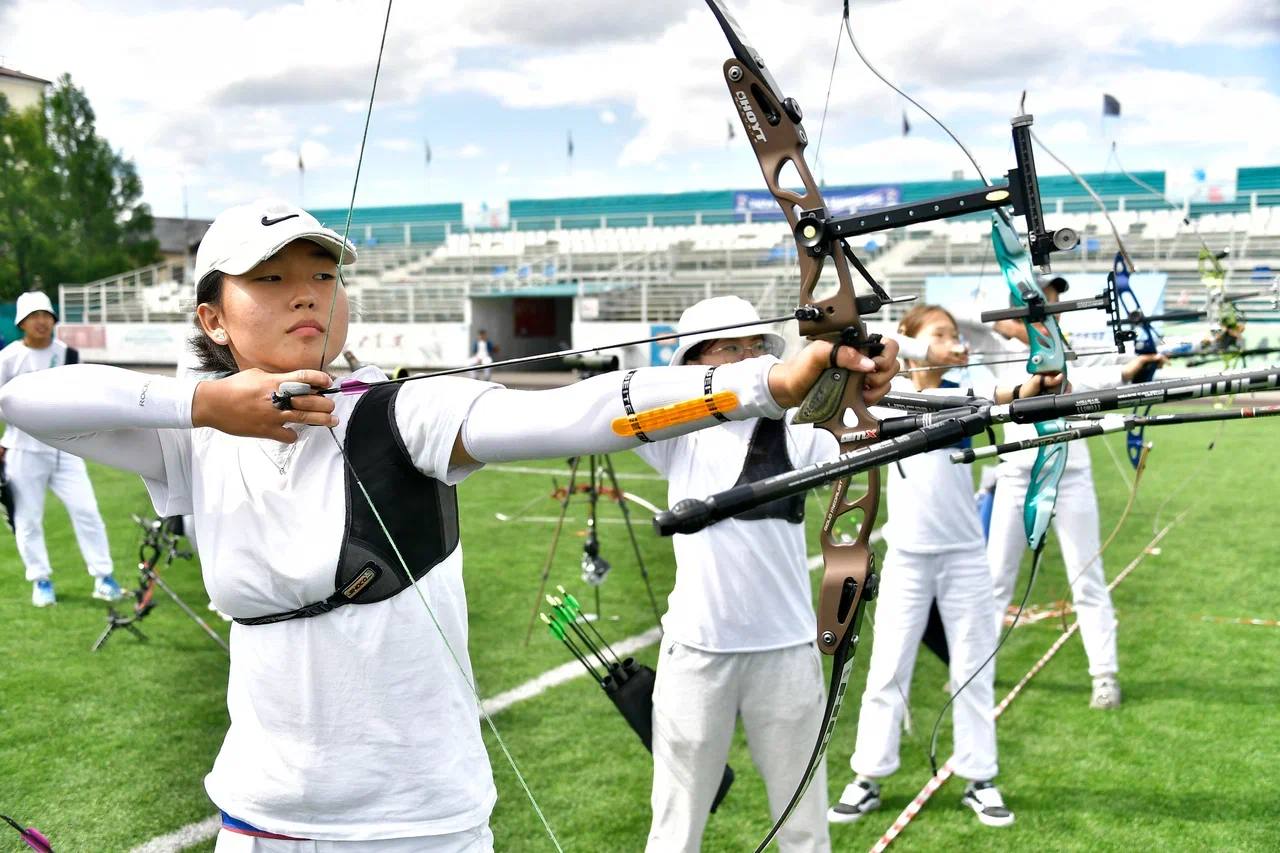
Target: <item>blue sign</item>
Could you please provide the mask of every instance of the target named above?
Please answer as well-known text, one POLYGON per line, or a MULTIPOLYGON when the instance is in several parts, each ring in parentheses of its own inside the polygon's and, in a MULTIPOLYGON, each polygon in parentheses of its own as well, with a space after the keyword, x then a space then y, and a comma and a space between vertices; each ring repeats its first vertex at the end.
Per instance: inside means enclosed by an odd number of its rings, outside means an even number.
MULTIPOLYGON (((893 206, 901 203, 901 191, 899 186, 859 186, 835 188, 823 191, 828 216, 842 216, 865 210, 893 206)), ((734 212, 740 215, 750 214, 752 218, 779 219, 783 216, 773 195, 767 191, 742 191, 734 194, 734 212)))

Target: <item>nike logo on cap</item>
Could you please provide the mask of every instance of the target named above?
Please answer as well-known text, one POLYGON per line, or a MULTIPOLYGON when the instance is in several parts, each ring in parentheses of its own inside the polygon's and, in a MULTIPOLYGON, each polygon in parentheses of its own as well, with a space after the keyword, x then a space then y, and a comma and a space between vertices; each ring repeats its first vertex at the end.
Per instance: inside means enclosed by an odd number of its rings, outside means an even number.
POLYGON ((296 218, 300 215, 298 214, 292 214, 274 219, 270 219, 264 215, 260 221, 262 226, 270 226, 289 219, 296 218))

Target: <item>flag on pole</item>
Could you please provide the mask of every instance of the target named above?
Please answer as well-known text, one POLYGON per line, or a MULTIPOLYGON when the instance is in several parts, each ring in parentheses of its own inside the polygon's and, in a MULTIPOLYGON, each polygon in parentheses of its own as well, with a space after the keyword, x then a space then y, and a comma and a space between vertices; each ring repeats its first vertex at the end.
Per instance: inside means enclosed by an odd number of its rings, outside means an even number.
POLYGON ((1113 96, 1108 94, 1104 94, 1103 99, 1103 116, 1114 116, 1119 117, 1121 114, 1121 109, 1120 102, 1113 96))
POLYGON ((567 147, 566 147, 568 159, 572 160, 574 153, 574 145, 571 131, 567 131, 567 147))
POLYGON ((424 149, 425 165, 428 166, 432 163, 432 150, 428 140, 424 139, 424 149))
POLYGON ((727 140, 732 141, 735 137, 735 133, 733 121, 726 119, 727 131, 727 140))
POLYGON ((302 153, 300 148, 299 150, 298 155, 298 170, 300 174, 305 173, 305 167, 302 153))
POLYGON ((906 111, 903 109, 902 118, 902 134, 904 137, 910 134, 910 126, 906 111))

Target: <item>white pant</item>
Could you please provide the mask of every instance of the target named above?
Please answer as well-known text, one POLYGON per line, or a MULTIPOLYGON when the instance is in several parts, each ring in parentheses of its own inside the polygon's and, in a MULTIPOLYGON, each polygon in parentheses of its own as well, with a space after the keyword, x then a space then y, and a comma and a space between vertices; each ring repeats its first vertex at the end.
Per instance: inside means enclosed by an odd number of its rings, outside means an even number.
POLYGON ((10 450, 5 454, 5 465, 14 499, 17 548, 26 568, 26 580, 33 581, 48 579, 52 572, 44 537, 43 521, 46 491, 51 489, 67 508, 81 552, 90 575, 100 577, 112 574, 113 567, 105 527, 99 512, 84 461, 68 453, 54 450, 44 451, 10 450))
MULTIPOLYGON (((1067 468, 1060 482, 1053 523, 1071 588, 1073 604, 1091 676, 1115 674, 1118 670, 1116 643, 1116 619, 1099 552, 1100 540, 1098 507, 1090 467, 1067 468)), ((1002 626, 1004 615, 1015 594, 1014 586, 1026 547, 1026 539, 1022 517, 1028 482, 1026 470, 1003 464, 994 498, 987 553, 992 575, 997 626, 1002 626)))
MULTIPOLYGON (((727 761, 737 716, 741 717, 753 761, 765 783, 772 821, 780 816, 798 784, 820 730, 825 697, 820 656, 814 644, 762 652, 708 653, 667 640, 663 642, 654 694, 653 733, 654 778, 651 799, 653 819, 646 849, 650 853, 697 853, 708 816, 727 761)), ((826 816, 827 780, 824 761, 815 773, 808 790, 776 839, 779 851, 831 851, 826 816)))
POLYGON ((992 779, 998 772, 994 716, 994 661, 984 664, 995 649, 996 637, 990 617, 990 572, 982 550, 921 554, 891 550, 886 555, 876 607, 871 655, 859 718, 855 750, 849 762, 855 773, 875 778, 890 775, 900 767, 900 735, 916 657, 929 616, 931 602, 936 598, 948 641, 952 690, 957 689, 982 669, 960 692, 952 704, 954 734, 953 769, 961 777, 974 780, 992 779))

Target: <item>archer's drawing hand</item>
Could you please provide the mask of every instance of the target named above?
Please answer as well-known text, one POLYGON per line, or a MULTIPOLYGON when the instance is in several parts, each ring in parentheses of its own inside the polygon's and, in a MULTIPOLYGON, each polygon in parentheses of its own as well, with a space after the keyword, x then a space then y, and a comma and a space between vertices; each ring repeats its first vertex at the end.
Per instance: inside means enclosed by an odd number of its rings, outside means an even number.
MULTIPOLYGON (((776 402, 783 407, 790 408, 800 404, 810 389, 830 365, 832 343, 815 340, 790 359, 774 366, 769 375, 769 388, 776 402)), ((874 405, 888 393, 890 381, 898 372, 898 343, 885 339, 883 352, 873 359, 850 347, 842 346, 837 355, 837 365, 844 368, 864 375, 863 398, 866 405, 874 405)))
POLYGON ((926 363, 930 366, 940 367, 945 366, 961 366, 967 364, 969 360, 969 352, 967 346, 957 346, 949 340, 935 340, 929 344, 927 352, 926 363))
POLYGON ((332 427, 337 426, 339 420, 333 415, 334 401, 328 396, 309 395, 292 397, 290 410, 279 410, 272 404, 271 397, 283 382, 302 382, 316 389, 328 388, 332 381, 328 374, 315 370, 301 370, 280 374, 271 374, 255 368, 242 371, 226 378, 201 382, 197 387, 193 401, 192 414, 193 426, 210 427, 232 435, 273 439, 289 445, 297 440, 297 434, 285 424, 301 424, 332 427))

